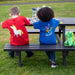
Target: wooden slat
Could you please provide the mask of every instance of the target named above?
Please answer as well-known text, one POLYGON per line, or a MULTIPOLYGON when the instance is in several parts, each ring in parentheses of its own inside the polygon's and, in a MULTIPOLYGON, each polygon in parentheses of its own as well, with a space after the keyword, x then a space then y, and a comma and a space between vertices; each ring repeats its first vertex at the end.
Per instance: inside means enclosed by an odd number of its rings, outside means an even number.
MULTIPOLYGON (((40 30, 38 29, 27 29, 28 33, 31 34, 36 34, 40 32, 40 30)), ((66 29, 66 33, 67 31, 71 31, 75 33, 75 29, 66 29)), ((55 33, 59 33, 59 29, 57 29, 56 28, 55 33)), ((62 31, 61 32, 62 34, 62 31)))
POLYGON ((44 45, 36 44, 32 44, 21 46, 15 46, 8 44, 6 44, 4 48, 4 51, 48 51, 46 50, 50 51, 54 51, 52 50, 57 51, 75 51, 75 47, 66 47, 62 44, 50 45, 44 45))

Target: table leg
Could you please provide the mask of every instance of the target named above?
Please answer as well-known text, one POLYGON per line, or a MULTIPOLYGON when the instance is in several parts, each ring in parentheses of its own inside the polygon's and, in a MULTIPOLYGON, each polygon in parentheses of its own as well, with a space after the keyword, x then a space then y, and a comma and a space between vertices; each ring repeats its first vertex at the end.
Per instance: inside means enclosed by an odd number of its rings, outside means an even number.
POLYGON ((70 51, 66 51, 66 56, 68 56, 69 52, 70 51))
POLYGON ((63 45, 65 41, 65 26, 62 26, 63 34, 63 45))
POLYGON ((59 26, 59 37, 61 37, 61 26, 59 26))
POLYGON ((21 67, 21 51, 16 51, 16 55, 19 56, 19 67, 21 67))
POLYGON ((66 53, 67 52, 63 51, 63 65, 66 66, 66 53))
POLYGON ((19 65, 21 68, 21 50, 19 53, 19 65))

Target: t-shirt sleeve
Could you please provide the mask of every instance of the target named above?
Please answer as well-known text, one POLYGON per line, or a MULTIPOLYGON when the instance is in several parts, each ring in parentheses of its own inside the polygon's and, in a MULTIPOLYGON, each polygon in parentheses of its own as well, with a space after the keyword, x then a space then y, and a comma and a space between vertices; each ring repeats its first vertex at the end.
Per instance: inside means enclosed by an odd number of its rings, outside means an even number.
POLYGON ((39 29, 39 22, 34 22, 33 25, 34 29, 39 29))
POLYGON ((8 28, 8 23, 9 25, 8 20, 7 20, 3 22, 2 23, 2 28, 8 28))
POLYGON ((25 23, 25 25, 30 25, 29 19, 28 21, 25 17, 24 18, 23 16, 25 23))
POLYGON ((59 24, 59 20, 56 20, 55 18, 55 26, 56 28, 59 24))

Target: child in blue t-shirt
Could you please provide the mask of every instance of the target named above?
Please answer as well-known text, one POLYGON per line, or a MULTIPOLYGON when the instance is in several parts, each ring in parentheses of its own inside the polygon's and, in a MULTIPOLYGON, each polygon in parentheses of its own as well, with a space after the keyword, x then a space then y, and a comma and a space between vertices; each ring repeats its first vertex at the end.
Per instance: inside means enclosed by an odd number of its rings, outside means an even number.
MULTIPOLYGON (((40 44, 48 44, 49 45, 56 44, 55 30, 58 25, 59 25, 59 21, 55 19, 54 18, 54 12, 51 8, 47 7, 44 7, 42 8, 37 11, 37 15, 40 21, 36 22, 33 23, 33 25, 35 29, 39 29, 40 30, 40 34, 39 38, 40 44)), ((57 64, 55 62, 55 51, 46 51, 46 53, 48 57, 51 62, 51 67, 57 67, 57 64)))

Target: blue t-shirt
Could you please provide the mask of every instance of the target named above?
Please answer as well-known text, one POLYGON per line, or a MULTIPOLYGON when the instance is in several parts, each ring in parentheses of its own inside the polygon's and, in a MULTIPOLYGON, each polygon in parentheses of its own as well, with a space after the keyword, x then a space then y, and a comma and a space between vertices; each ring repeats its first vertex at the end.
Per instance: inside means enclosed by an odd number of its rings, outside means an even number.
POLYGON ((57 44, 56 43, 55 30, 58 25, 59 25, 59 21, 55 19, 51 19, 50 21, 45 22, 41 21, 35 22, 33 23, 34 29, 39 29, 40 31, 40 35, 39 40, 41 44, 51 44, 49 45, 53 44, 57 44))

